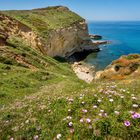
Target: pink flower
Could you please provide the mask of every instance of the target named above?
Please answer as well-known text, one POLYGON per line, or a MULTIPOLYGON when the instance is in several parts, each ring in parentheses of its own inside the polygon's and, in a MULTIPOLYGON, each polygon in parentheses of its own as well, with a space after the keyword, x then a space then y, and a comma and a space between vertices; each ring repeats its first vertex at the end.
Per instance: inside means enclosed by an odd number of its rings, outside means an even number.
POLYGON ((126 126, 130 126, 130 122, 127 120, 125 121, 124 122, 125 127, 126 126))
POLYGON ((74 133, 74 129, 72 128, 70 128, 70 133, 74 133))
POLYGON ((74 123, 70 122, 68 123, 69 127, 72 127, 74 125, 72 124, 74 123))
POLYGON ((38 134, 37 136, 36 134, 33 139, 34 140, 38 140, 39 138, 38 134))
POLYGON ((133 115, 132 113, 132 118, 135 119, 140 118, 140 114, 138 113, 134 113, 133 115))
POLYGON ((83 109, 82 112, 87 113, 87 110, 85 109, 83 109))
POLYGON ((91 121, 91 119, 87 118, 86 121, 88 123, 92 122, 91 121))

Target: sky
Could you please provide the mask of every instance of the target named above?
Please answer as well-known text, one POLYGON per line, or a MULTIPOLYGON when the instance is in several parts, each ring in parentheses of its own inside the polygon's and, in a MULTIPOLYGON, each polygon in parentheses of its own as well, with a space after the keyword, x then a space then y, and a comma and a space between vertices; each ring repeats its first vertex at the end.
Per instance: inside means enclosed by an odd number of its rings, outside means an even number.
POLYGON ((140 0, 0 0, 0 10, 4 10, 27 9, 31 9, 45 7, 50 6, 61 5, 69 7, 69 8, 83 17, 87 20, 90 21, 133 21, 140 21, 140 0))

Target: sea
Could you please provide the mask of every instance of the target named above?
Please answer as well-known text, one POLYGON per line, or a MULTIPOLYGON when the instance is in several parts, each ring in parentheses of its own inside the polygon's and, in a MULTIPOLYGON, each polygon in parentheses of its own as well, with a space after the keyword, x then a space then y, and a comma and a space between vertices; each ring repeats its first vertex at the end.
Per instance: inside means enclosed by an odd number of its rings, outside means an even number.
POLYGON ((135 53, 139 53, 140 55, 140 21, 129 21, 125 22, 119 21, 115 22, 111 21, 107 21, 103 22, 104 21, 97 22, 97 21, 95 22, 88 22, 88 27, 90 35, 91 34, 97 34, 102 36, 104 38, 101 40, 107 40, 111 41, 111 44, 105 45, 101 45, 100 48, 101 51, 94 53, 92 53, 89 55, 87 57, 84 61, 87 63, 96 67, 96 70, 102 70, 114 60, 119 58, 120 56, 135 53))

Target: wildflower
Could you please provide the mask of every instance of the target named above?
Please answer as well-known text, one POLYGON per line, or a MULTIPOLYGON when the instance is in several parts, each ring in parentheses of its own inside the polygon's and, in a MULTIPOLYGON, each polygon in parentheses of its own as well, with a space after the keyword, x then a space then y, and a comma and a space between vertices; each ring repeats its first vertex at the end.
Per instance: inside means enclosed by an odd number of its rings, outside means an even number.
POLYGON ((68 119, 72 119, 72 117, 70 116, 65 117, 68 119))
POLYGON ((71 112, 71 109, 68 109, 68 112, 71 112))
POLYGON ((119 97, 122 99, 125 97, 123 95, 119 97))
POLYGON ((80 121, 82 123, 85 121, 81 118, 80 121))
POLYGON ((139 106, 136 104, 131 105, 135 108, 137 108, 139 106))
POLYGON ((95 95, 94 93, 94 97, 97 97, 96 93, 95 95))
POLYGON ((101 100, 100 99, 97 100, 100 104, 101 100))
POLYGON ((14 140, 14 138, 10 138, 10 140, 14 140))
POLYGON ((87 118, 86 121, 88 123, 92 122, 91 121, 91 119, 87 118))
POLYGON ((79 99, 82 99, 84 97, 80 96, 79 99))
POLYGON ((68 101, 73 102, 73 99, 71 98, 68 99, 70 100, 68 101))
POLYGON ((57 134, 56 138, 59 139, 63 136, 61 134, 57 134))
POLYGON ((28 124, 29 122, 29 120, 26 120, 25 123, 28 124))
POLYGON ((37 136, 36 134, 33 138, 33 140, 38 140, 39 138, 38 134, 37 136))
POLYGON ((119 111, 114 111, 115 114, 118 115, 120 114, 119 111))
POLYGON ((72 128, 70 128, 70 133, 74 133, 74 129, 72 128))
POLYGON ((83 109, 82 112, 87 113, 87 110, 85 109, 83 109))
POLYGON ((138 113, 134 113, 133 115, 132 113, 132 118, 135 119, 140 118, 140 114, 138 113))
POLYGON ((136 112, 132 111, 129 111, 130 114, 134 114, 136 112))
POLYGON ((137 98, 133 96, 132 99, 134 100, 138 99, 137 98))
POLYGON ((72 121, 71 123, 70 121, 68 124, 69 127, 72 127, 73 125, 72 121))
POLYGON ((83 100, 82 104, 84 105, 85 103, 83 100))
POLYGON ((68 118, 64 118, 63 121, 66 121, 67 119, 68 118))
POLYGON ((96 109, 98 107, 95 105, 93 105, 93 108, 96 109))
POLYGON ((48 113, 52 112, 50 111, 52 110, 48 110, 48 113))
POLYGON ((99 111, 103 113, 104 111, 105 110, 101 110, 99 111))
POLYGON ((124 120, 124 125, 126 126, 130 126, 130 122, 126 120, 125 122, 124 120))
POLYGON ((115 101, 113 99, 109 99, 110 103, 111 102, 115 101))
POLYGON ((103 113, 102 116, 105 117, 107 116, 107 113, 103 113))
POLYGON ((102 113, 97 114, 100 116, 102 116, 102 113))

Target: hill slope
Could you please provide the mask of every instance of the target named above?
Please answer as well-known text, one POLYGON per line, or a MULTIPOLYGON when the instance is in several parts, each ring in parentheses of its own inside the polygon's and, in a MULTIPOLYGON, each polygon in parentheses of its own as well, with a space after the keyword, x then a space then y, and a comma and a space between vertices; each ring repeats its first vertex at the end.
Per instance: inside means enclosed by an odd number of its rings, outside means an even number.
MULTIPOLYGON (((39 140, 62 139, 69 139, 80 140, 87 139, 91 140, 98 139, 113 139, 115 140, 134 139, 138 140, 140 136, 140 93, 140 80, 138 79, 126 81, 106 81, 94 82, 89 85, 79 80, 75 75, 68 64, 64 61, 61 63, 48 56, 42 54, 42 45, 43 43, 41 39, 47 39, 47 33, 52 29, 54 29, 69 26, 73 22, 81 20, 81 18, 73 13, 69 13, 67 8, 59 7, 54 7, 52 8, 38 9, 30 11, 7 11, 0 14, 0 92, 0 139, 21 140, 39 140), (48 14, 48 10, 50 12, 47 19, 44 18, 44 14, 48 14), (50 26, 45 26, 47 22, 50 26), (44 34, 42 31, 48 31, 44 34), (73 18, 70 19, 71 14, 73 18), (41 23, 44 26, 40 26, 41 23)), ((71 27, 73 33, 73 27, 76 28, 79 23, 71 27)), ((57 33, 64 33, 60 29, 57 33)))

